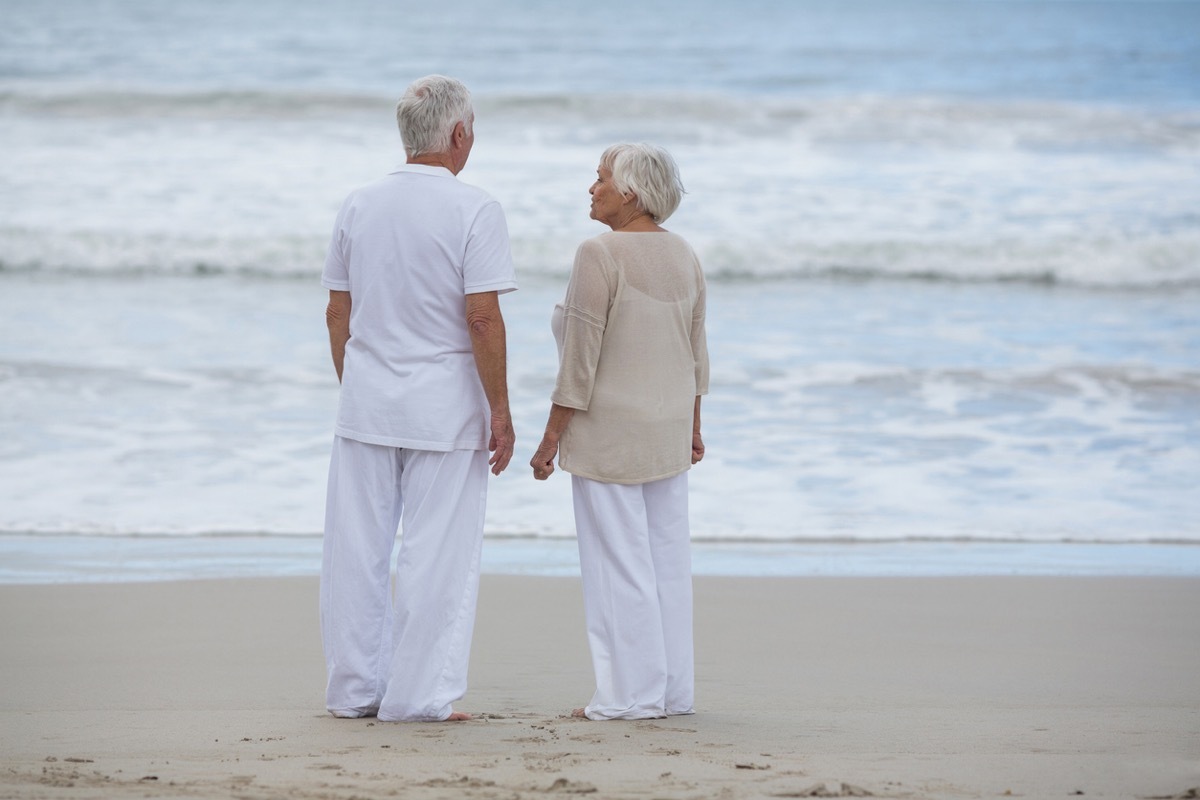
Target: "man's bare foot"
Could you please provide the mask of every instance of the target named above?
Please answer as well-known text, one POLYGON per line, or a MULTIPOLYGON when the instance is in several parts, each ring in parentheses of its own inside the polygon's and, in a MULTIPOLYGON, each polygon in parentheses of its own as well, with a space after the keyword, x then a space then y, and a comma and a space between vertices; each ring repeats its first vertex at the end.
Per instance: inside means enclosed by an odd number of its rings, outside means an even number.
POLYGON ((472 719, 471 714, 460 712, 452 712, 446 721, 467 721, 472 719))
POLYGON ((584 708, 577 708, 572 710, 571 716, 575 718, 582 718, 586 719, 586 713, 584 708))

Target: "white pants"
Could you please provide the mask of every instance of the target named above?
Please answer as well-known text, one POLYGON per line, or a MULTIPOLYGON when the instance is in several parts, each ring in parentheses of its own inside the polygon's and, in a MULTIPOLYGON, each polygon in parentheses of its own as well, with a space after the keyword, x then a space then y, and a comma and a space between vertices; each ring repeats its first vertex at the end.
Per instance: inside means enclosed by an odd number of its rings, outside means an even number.
POLYGON ((452 704, 465 694, 470 647, 475 616, 487 483, 487 450, 425 451, 379 446, 335 436, 329 474, 320 597, 321 624, 328 679, 326 700, 329 711, 340 718, 376 715, 384 721, 444 720, 452 713, 452 704), (401 521, 403 530, 393 586, 390 574, 391 555, 401 521))
POLYGON ((687 472, 671 478, 637 485, 611 484, 573 476, 573 493, 588 635, 596 680, 596 691, 584 714, 591 719, 638 719, 693 713, 694 687, 691 568, 687 492, 687 472))

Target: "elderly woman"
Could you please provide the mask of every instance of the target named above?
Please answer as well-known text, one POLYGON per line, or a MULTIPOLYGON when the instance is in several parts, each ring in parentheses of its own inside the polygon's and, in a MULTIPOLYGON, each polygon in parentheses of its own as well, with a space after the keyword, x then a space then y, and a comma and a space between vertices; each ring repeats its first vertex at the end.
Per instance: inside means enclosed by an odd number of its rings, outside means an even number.
POLYGON ((693 713, 692 597, 686 472, 705 455, 700 428, 700 398, 708 389, 708 362, 705 333, 705 279, 696 255, 683 239, 660 226, 678 207, 683 191, 675 162, 665 150, 651 145, 618 144, 604 151, 591 189, 591 217, 613 229, 579 246, 564 302, 554 309, 552 324, 561 360, 545 435, 531 462, 536 479, 545 480, 554 470, 554 458, 571 475, 588 635, 597 686, 591 703, 573 713, 593 720, 650 718, 693 713))

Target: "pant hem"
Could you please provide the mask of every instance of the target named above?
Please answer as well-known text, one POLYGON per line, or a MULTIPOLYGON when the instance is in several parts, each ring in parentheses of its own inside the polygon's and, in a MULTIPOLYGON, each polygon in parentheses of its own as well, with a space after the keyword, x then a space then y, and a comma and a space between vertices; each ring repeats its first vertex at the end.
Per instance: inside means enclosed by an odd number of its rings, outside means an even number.
POLYGON ((373 707, 367 708, 328 708, 329 713, 335 717, 340 718, 351 719, 373 717, 377 715, 378 709, 373 707))

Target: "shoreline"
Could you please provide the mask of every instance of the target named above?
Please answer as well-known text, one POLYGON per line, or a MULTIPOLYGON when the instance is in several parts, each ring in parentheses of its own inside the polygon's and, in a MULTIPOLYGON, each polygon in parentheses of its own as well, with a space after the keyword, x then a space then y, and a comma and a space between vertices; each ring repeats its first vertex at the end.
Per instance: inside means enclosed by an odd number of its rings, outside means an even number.
POLYGON ((868 792, 879 797, 1181 797, 1200 784, 1200 616, 1200 578, 1073 577, 739 578, 701 576, 696 579, 697 715, 633 723, 594 723, 565 717, 591 693, 579 581, 569 578, 484 575, 468 693, 457 709, 478 715, 471 723, 399 724, 334 719, 323 712, 316 580, 292 578, 0 587, 0 672, 7 677, 0 694, 0 794, 14 798, 234 796, 248 798, 536 798, 551 793, 615 798, 800 797, 868 792))
MULTIPOLYGON (((830 540, 805 542, 733 541, 693 541, 693 572, 699 576, 843 576, 874 577, 897 576, 1200 576, 1200 542, 1010 542, 987 540, 929 540, 894 541, 830 540)), ((253 534, 126 536, 96 535, 0 534, 0 585, 102 583, 260 577, 305 577, 320 573, 321 535, 287 535, 253 534)), ((575 539, 485 537, 482 566, 483 574, 570 577, 580 574, 575 539)))

